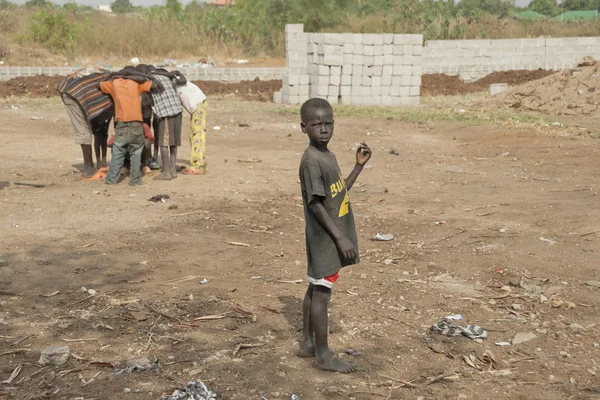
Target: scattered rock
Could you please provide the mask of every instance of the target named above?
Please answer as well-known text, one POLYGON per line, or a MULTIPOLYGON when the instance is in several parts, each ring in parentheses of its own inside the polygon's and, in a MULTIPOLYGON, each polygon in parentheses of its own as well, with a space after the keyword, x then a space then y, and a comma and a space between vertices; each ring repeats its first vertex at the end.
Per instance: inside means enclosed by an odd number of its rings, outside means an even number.
POLYGON ((48 365, 61 366, 65 364, 68 360, 70 356, 70 350, 68 346, 51 346, 46 348, 42 351, 41 356, 38 362, 39 364, 44 366, 48 365))
POLYGON ((513 286, 520 286, 521 280, 520 278, 510 278, 508 282, 508 285, 513 286))
POLYGON ((573 323, 569 325, 569 327, 570 329, 576 332, 583 332, 587 330, 582 326, 576 323, 573 323))
POLYGON ((517 333, 513 339, 512 340, 512 344, 513 346, 521 343, 523 343, 534 339, 538 337, 533 333, 531 332, 528 332, 524 333, 517 333))
POLYGON ((600 288, 600 281, 593 280, 585 282, 585 283, 587 286, 591 286, 593 287, 600 288))
POLYGON ((545 296, 550 297, 554 295, 558 294, 564 291, 564 287, 562 286, 555 285, 544 289, 543 290, 542 292, 545 296))
POLYGON ((345 390, 337 386, 330 386, 328 387, 323 389, 322 392, 327 395, 343 395, 347 392, 345 390))
POLYGON ((589 56, 584 56, 578 63, 578 67, 584 67, 591 66, 595 65, 596 61, 594 58, 594 57, 587 55, 589 56))
POLYGON ((537 294, 542 292, 542 288, 540 286, 533 284, 527 284, 522 281, 521 281, 519 285, 521 287, 528 293, 537 294))
POLYGON ((131 312, 131 315, 138 321, 143 321, 147 320, 147 315, 146 313, 137 311, 138 312, 131 312))
POLYGON ((0 259, 0 267, 7 267, 9 265, 9 261, 5 259, 0 259))
POLYGON ((493 370, 489 371, 489 373, 496 377, 512 375, 512 371, 508 370, 504 369, 506 370, 493 370))

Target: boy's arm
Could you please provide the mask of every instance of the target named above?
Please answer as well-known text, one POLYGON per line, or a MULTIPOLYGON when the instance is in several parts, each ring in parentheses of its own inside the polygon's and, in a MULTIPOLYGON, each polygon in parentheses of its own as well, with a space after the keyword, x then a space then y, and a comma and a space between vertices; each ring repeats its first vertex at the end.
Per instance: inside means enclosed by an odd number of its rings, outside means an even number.
POLYGON ((348 191, 349 191, 355 182, 358 176, 363 169, 365 165, 371 157, 372 151, 366 143, 361 143, 357 150, 356 157, 356 162, 355 166, 351 172, 346 179, 346 187, 348 191))
POLYGON ((330 236, 333 240, 340 253, 343 257, 345 261, 353 261, 357 256, 356 249, 352 243, 346 238, 340 230, 333 222, 329 216, 320 198, 314 198, 309 205, 310 210, 317 220, 330 236))

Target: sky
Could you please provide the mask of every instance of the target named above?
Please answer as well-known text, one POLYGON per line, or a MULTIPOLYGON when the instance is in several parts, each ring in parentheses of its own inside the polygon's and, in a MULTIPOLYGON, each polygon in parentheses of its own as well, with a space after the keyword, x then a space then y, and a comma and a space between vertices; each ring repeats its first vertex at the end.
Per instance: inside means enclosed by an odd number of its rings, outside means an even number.
MULTIPOLYGON (((99 5, 109 5, 115 0, 75 0, 75 3, 82 5, 87 5, 95 7, 99 5)), ((164 0, 130 0, 134 6, 145 6, 160 5, 164 4, 164 0)), ((520 7, 527 6, 531 0, 516 0, 516 5, 520 7)), ((53 2, 61 5, 70 0, 50 0, 53 2)), ((25 3, 28 0, 12 0, 12 2, 19 4, 25 3)), ((181 3, 186 4, 192 0, 180 0, 181 3)), ((198 0, 201 2, 210 0, 198 0)))

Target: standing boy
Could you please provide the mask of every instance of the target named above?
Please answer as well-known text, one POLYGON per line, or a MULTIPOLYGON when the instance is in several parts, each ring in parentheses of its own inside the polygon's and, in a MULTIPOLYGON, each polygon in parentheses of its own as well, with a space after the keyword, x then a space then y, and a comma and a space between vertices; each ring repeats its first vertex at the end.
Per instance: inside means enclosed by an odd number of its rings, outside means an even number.
POLYGON ((153 70, 152 72, 155 79, 164 86, 164 91, 151 91, 155 114, 158 119, 158 132, 155 131, 155 140, 157 140, 160 148, 161 163, 162 170, 161 174, 155 177, 156 180, 169 180, 177 177, 176 169, 177 147, 181 145, 182 112, 183 110, 181 101, 175 88, 177 83, 186 83, 185 78, 179 75, 175 75, 165 70, 153 70))
POLYGON ((115 104, 115 118, 116 122, 112 156, 108 174, 105 180, 106 184, 116 184, 119 178, 126 154, 129 153, 131 162, 129 185, 142 185, 141 172, 141 162, 142 152, 145 144, 141 103, 141 93, 150 91, 155 84, 151 81, 139 83, 129 79, 116 78, 111 81, 100 82, 100 88, 103 92, 112 96, 115 104))
POLYGON ((191 154, 190 159, 190 168, 185 169, 182 173, 189 175, 200 175, 206 172, 205 152, 206 144, 206 132, 205 127, 206 123, 207 103, 207 97, 198 86, 188 81, 185 85, 180 85, 176 88, 184 108, 191 114, 189 139, 190 139, 191 154))
POLYGON ((348 196, 348 192, 371 156, 371 149, 364 142, 357 151, 355 167, 347 178, 343 178, 335 156, 328 148, 328 144, 333 134, 334 123, 332 107, 325 99, 314 98, 305 102, 301 108, 301 129, 308 136, 310 143, 304 153, 300 164, 299 173, 305 214, 308 273, 309 284, 303 304, 303 339, 297 355, 301 357, 314 357, 314 366, 319 369, 329 371, 347 373, 355 371, 355 367, 332 355, 328 345, 328 314, 327 310, 333 285, 339 277, 338 273, 342 267, 359 263, 358 243, 353 215, 348 196))

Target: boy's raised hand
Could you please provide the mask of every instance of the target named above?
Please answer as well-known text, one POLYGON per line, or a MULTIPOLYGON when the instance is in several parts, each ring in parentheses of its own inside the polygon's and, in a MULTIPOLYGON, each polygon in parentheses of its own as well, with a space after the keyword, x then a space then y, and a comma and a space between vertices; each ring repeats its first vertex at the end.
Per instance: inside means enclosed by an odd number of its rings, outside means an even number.
POLYGON ((366 143, 362 142, 361 142, 357 149, 356 157, 356 161, 358 165, 363 166, 368 162, 371 157, 372 153, 372 152, 370 148, 366 143))
POLYGON ((352 243, 346 237, 342 237, 336 241, 336 245, 340 254, 341 254, 344 260, 348 262, 355 260, 357 256, 356 249, 352 243))

